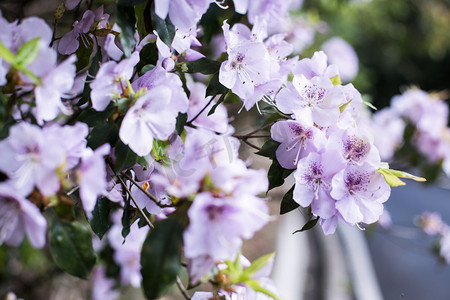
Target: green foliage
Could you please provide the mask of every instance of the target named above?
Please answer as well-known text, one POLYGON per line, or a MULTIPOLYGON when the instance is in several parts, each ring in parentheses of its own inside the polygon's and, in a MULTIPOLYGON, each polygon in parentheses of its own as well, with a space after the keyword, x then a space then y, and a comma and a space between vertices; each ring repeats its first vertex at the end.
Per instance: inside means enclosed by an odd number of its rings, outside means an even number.
POLYGON ((141 157, 140 157, 136 154, 126 145, 121 141, 119 141, 115 149, 115 159, 114 168, 116 172, 121 172, 119 171, 125 170, 133 166, 137 163, 141 164, 145 164, 145 159, 141 157))
POLYGON ((285 214, 293 210, 297 209, 300 205, 296 202, 294 201, 293 197, 294 185, 283 197, 280 208, 280 215, 285 214))
POLYGON ((169 218, 156 223, 154 230, 150 231, 144 243, 141 254, 142 276, 142 284, 146 297, 151 300, 162 296, 167 290, 176 280, 178 274, 181 268, 181 257, 182 237, 183 227, 177 219, 169 218))
POLYGON ((218 73, 220 68, 221 63, 217 61, 209 59, 204 57, 198 60, 189 62, 185 62, 183 63, 187 68, 187 73, 199 73, 207 75, 212 74, 218 73))
POLYGON ((90 231, 78 222, 74 221, 70 222, 60 220, 56 217, 53 216, 50 227, 50 249, 56 265, 71 275, 85 279, 87 279, 92 269, 96 262, 96 256, 92 246, 92 240, 90 231))
POLYGON ((116 11, 117 25, 121 28, 120 39, 126 57, 130 57, 132 49, 135 47, 136 43, 134 35, 136 23, 136 18, 134 8, 133 6, 123 6, 118 3, 116 11))
POLYGON ((300 232, 301 232, 312 229, 317 223, 319 219, 319 217, 313 219, 312 218, 308 220, 302 228, 293 232, 293 234, 300 232))
POLYGON ((276 159, 274 159, 269 169, 268 174, 269 186, 269 190, 270 190, 276 187, 283 185, 286 177, 287 177, 295 170, 293 169, 289 170, 284 168, 280 165, 276 159))
POLYGON ((179 113, 176 120, 176 128, 177 134, 181 136, 184 130, 184 125, 186 124, 188 116, 187 113, 179 113))
POLYGON ((212 96, 214 97, 219 94, 226 94, 229 90, 228 88, 222 85, 219 81, 219 77, 218 73, 215 73, 212 77, 208 85, 206 92, 206 96, 212 96))
POLYGON ((268 139, 261 148, 261 150, 255 153, 261 156, 267 157, 271 159, 276 159, 275 153, 278 148, 280 144, 280 143, 275 141, 272 139, 268 139))
POLYGON ((114 124, 109 123, 105 123, 97 126, 93 128, 87 138, 88 146, 95 149, 102 145, 106 143, 113 145, 117 142, 118 138, 118 127, 114 124))
POLYGON ((395 187, 405 185, 405 182, 404 182, 398 178, 403 178, 412 179, 416 181, 422 182, 426 181, 426 179, 421 177, 416 176, 403 171, 393 170, 394 169, 389 169, 389 165, 386 163, 382 163, 382 165, 378 170, 378 172, 382 174, 386 181, 390 186, 395 187))
POLYGON ((160 39, 170 48, 171 48, 172 42, 175 36, 175 26, 173 25, 168 17, 164 20, 157 16, 153 9, 152 8, 150 12, 151 16, 151 24, 153 28, 157 32, 160 39))
POLYGON ((111 204, 112 204, 110 200, 104 197, 97 200, 94 210, 92 212, 92 216, 89 221, 92 229, 95 234, 101 239, 104 235, 109 229, 112 225, 110 218, 111 208, 111 204))
POLYGON ((214 114, 214 113, 216 109, 225 99, 226 93, 225 93, 223 94, 222 94, 218 101, 214 104, 208 113, 208 116, 214 114))

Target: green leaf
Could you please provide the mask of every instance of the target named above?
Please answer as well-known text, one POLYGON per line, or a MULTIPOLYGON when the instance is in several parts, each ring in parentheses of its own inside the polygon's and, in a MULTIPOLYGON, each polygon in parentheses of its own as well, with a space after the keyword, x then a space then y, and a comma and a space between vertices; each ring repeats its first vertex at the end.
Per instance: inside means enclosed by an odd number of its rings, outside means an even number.
POLYGON ((342 83, 341 79, 339 75, 337 75, 331 78, 330 79, 334 86, 335 85, 341 85, 342 83))
POLYGON ((399 177, 401 178, 412 179, 416 181, 423 182, 427 181, 426 180, 425 178, 420 177, 407 173, 407 172, 390 169, 389 170, 389 165, 386 163, 382 163, 380 169, 379 167, 378 172, 382 174, 386 181, 386 183, 393 187, 402 186, 406 183, 399 179, 399 177))
POLYGON ((151 9, 151 22, 152 26, 156 31, 157 32, 160 39, 170 48, 173 40, 174 39, 176 30, 175 31, 175 26, 173 25, 168 17, 164 20, 157 16, 153 9, 151 9))
POLYGON ((184 125, 186 124, 188 116, 187 113, 179 113, 176 120, 176 130, 178 135, 181 136, 181 135, 184 130, 184 125))
POLYGON ((114 105, 114 103, 110 103, 107 108, 103 111, 97 111, 91 108, 87 109, 84 109, 81 113, 78 119, 80 121, 85 123, 91 127, 99 126, 105 123, 109 117, 116 109, 114 105))
POLYGON ((149 43, 143 47, 139 54, 140 55, 140 59, 136 67, 137 70, 140 70, 140 73, 143 74, 147 71, 152 69, 157 65, 158 55, 158 51, 156 45, 156 43, 149 43), (150 68, 148 66, 145 70, 144 67, 149 65, 154 67, 150 68))
POLYGON ((274 259, 275 253, 271 253, 264 255, 253 261, 251 265, 243 270, 244 276, 248 279, 252 278, 258 271, 268 264, 274 259))
POLYGON ((79 223, 77 222, 69 222, 61 221, 55 216, 52 220, 50 228, 50 249, 56 265, 71 275, 85 279, 87 279, 92 269, 96 262, 96 255, 92 246, 92 239, 90 231, 79 223))
POLYGON ((0 57, 8 63, 12 65, 15 63, 16 59, 15 55, 5 46, 4 45, 4 44, 0 42, 0 57))
POLYGON ((22 67, 26 67, 29 64, 35 60, 38 55, 40 50, 39 45, 40 37, 37 37, 27 42, 20 47, 17 54, 15 61, 16 64, 22 67))
POLYGON ((212 74, 219 72, 220 67, 221 63, 217 61, 209 59, 205 57, 195 61, 185 62, 184 63, 187 68, 187 73, 199 73, 207 75, 212 74))
POLYGON ((229 90, 228 88, 222 85, 219 81, 219 76, 217 72, 216 74, 214 74, 210 81, 206 91, 206 96, 213 96, 213 97, 219 94, 226 94, 229 90))
POLYGON ((363 104, 373 109, 373 110, 377 110, 377 108, 371 103, 367 101, 363 100, 363 104))
POLYGON ((309 220, 300 230, 296 230, 293 234, 304 231, 311 229, 316 225, 319 219, 319 217, 318 217, 315 219, 309 220))
POLYGON ((119 141, 116 147, 115 152, 115 163, 114 167, 116 172, 120 172, 127 169, 131 167, 138 162, 138 161, 140 157, 136 154, 126 145, 121 141, 119 141))
POLYGON ((345 103, 340 105, 339 107, 340 111, 340 113, 342 113, 348 105, 349 104, 353 101, 351 100, 349 100, 349 101, 345 103))
POLYGON ((130 232, 130 229, 132 224, 133 214, 135 214, 135 212, 130 205, 130 198, 128 197, 124 197, 124 207, 121 221, 122 223, 122 230, 121 234, 124 239, 124 241, 130 232))
POLYGON ((289 170, 287 169, 282 168, 281 166, 276 159, 275 159, 269 169, 268 174, 269 186, 269 190, 270 190, 276 187, 283 185, 284 181, 284 179, 290 175, 294 170, 294 169, 289 170))
POLYGON ((154 140, 153 143, 153 147, 152 151, 155 157, 156 162, 157 161, 164 160, 167 150, 171 142, 167 141, 154 140))
POLYGON ((106 143, 113 145, 117 142, 118 138, 118 127, 114 124, 108 123, 104 123, 93 128, 89 135, 87 139, 88 146, 95 149, 102 145, 106 143))
POLYGON ((154 230, 150 231, 144 243, 141 254, 141 261, 142 287, 147 298, 151 300, 155 299, 163 295, 176 280, 177 276, 181 269, 181 252, 183 227, 177 219, 169 218, 156 223, 154 230))
POLYGON ((273 159, 275 159, 275 153, 278 148, 280 144, 280 143, 273 140, 274 139, 268 139, 261 148, 262 149, 254 154, 256 154, 273 159))
POLYGON ((109 229, 112 225, 110 218, 111 206, 111 201, 103 196, 97 200, 94 210, 92 212, 92 216, 89 221, 89 222, 94 233, 101 239, 104 235, 109 229))
POLYGON ((293 210, 297 209, 300 205, 296 202, 293 199, 293 193, 295 186, 293 186, 283 197, 280 208, 280 215, 285 214, 293 210))
POLYGON ((116 13, 116 17, 117 25, 121 28, 120 39, 126 57, 130 57, 132 49, 136 46, 136 41, 134 35, 135 31, 136 19, 134 7, 128 6, 117 5, 116 13))
POLYGON ((279 300, 279 298, 276 294, 269 290, 261 286, 259 282, 255 280, 249 280, 245 282, 246 285, 254 290, 254 291, 262 293, 276 300, 279 300))
POLYGON ((218 106, 224 101, 226 94, 222 94, 218 101, 214 104, 208 113, 208 116, 214 114, 215 111, 218 106))

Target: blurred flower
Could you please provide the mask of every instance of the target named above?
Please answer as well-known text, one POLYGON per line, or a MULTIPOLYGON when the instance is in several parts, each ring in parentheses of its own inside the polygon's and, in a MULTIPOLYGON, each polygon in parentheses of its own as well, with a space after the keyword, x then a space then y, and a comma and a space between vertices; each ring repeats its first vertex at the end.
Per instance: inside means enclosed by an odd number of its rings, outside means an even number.
POLYGON ((36 248, 42 248, 45 244, 47 222, 37 207, 22 196, 21 191, 16 190, 11 186, 6 183, 0 183, 0 242, 13 246, 18 246, 22 241, 26 234, 31 244, 36 248))

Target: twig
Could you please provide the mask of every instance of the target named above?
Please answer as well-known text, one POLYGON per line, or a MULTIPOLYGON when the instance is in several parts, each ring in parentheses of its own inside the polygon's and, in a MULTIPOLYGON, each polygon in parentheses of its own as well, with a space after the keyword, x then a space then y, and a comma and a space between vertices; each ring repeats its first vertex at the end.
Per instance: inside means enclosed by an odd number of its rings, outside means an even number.
POLYGON ((120 176, 117 176, 117 173, 116 175, 123 187, 129 195, 136 207, 144 218, 148 225, 152 228, 154 228, 154 226, 151 222, 138 204, 131 192, 128 188, 125 183, 120 176))
POLYGON ((194 121, 201 115, 212 102, 214 98, 213 96, 208 103, 207 104, 207 105, 202 108, 199 113, 196 114, 198 115, 193 116, 195 117, 186 123, 187 124, 192 124, 193 122, 194 121))
POLYGON ((243 139, 241 140, 249 146, 259 151, 261 150, 261 148, 247 141, 247 139, 243 139))
POLYGON ((181 279, 177 275, 176 282, 178 287, 180 291, 184 297, 185 299, 190 300, 191 298, 188 292, 181 281, 181 279))
POLYGON ((165 205, 161 203, 158 199, 149 193, 139 184, 131 177, 124 172, 121 172, 121 174, 129 180, 136 186, 149 198, 153 201, 160 207, 172 207, 169 205, 165 205))
POLYGON ((275 121, 273 122, 272 122, 268 124, 264 125, 264 126, 249 133, 243 136, 247 137, 251 136, 260 131, 266 129, 266 128, 271 126, 275 123, 277 122, 275 121))
POLYGON ((243 139, 256 138, 269 138, 272 136, 270 135, 255 135, 249 136, 235 135, 233 136, 239 139, 243 139))

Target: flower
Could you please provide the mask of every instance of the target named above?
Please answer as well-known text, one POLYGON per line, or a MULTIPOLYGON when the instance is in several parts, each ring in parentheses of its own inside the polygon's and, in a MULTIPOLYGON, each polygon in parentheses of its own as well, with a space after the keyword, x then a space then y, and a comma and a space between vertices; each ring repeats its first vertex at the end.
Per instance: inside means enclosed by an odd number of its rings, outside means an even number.
POLYGON ((16 189, 20 190, 22 194, 29 195, 36 185, 44 196, 50 196, 54 194, 59 190, 60 184, 57 169, 63 165, 65 157, 65 152, 63 147, 60 142, 60 136, 56 136, 51 134, 46 134, 37 126, 23 122, 11 127, 10 134, 8 138, 0 142, 0 148, 3 158, 0 162, 0 170, 4 172, 8 175, 16 189))
POLYGON ((91 99, 93 108, 98 111, 102 111, 107 107, 111 100, 119 98, 127 86, 127 80, 130 80, 133 74, 134 67, 139 61, 139 52, 134 52, 129 59, 124 59, 118 63, 112 61, 102 64, 93 82, 91 82, 91 99))
POLYGON ((14 189, 11 185, 4 183, 0 183, 0 242, 13 246, 18 246, 26 234, 32 245, 36 248, 42 248, 45 244, 47 223, 37 207, 22 196, 21 191, 14 189))
POLYGON ((128 145, 134 152, 140 156, 145 156, 151 152, 153 144, 153 139, 164 140, 168 139, 169 135, 175 130, 176 118, 178 114, 178 110, 170 105, 172 95, 172 91, 164 86, 160 86, 152 89, 140 97, 132 107, 128 111, 123 120, 119 133, 120 138, 124 144, 128 145))
POLYGON ((352 80, 356 77, 359 68, 358 63, 358 57, 353 47, 340 37, 333 37, 326 41, 322 46, 322 48, 327 55, 330 63, 336 65, 339 70, 339 74, 342 81, 347 82, 352 80))
POLYGON ((96 203, 97 197, 104 194, 107 187, 105 162, 103 156, 109 154, 110 148, 110 144, 105 144, 93 151, 89 147, 84 151, 80 167, 77 171, 77 178, 79 185, 80 193, 80 197, 84 208, 87 213, 90 214, 94 208, 96 203))
POLYGON ((290 169, 296 168, 298 161, 313 151, 319 151, 325 146, 326 142, 325 134, 311 123, 309 125, 307 122, 291 120, 281 121, 274 124, 271 129, 271 137, 276 141, 281 143, 279 147, 277 148, 276 153, 277 160, 283 168, 290 169))
POLYGON ((383 203, 390 197, 390 188, 382 176, 375 167, 365 162, 362 166, 353 165, 351 164, 346 168, 338 172, 332 179, 332 189, 330 194, 336 201, 336 208, 340 213, 345 221, 351 224, 356 224, 362 222, 369 224, 378 220, 383 211, 383 203))

